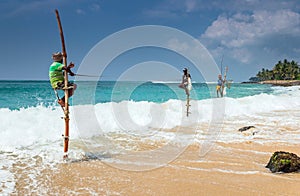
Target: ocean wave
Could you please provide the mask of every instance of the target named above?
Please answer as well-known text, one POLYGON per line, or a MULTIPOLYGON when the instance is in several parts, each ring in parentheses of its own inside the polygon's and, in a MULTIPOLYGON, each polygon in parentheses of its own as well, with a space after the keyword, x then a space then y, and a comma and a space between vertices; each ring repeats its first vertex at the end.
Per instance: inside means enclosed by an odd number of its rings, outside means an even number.
POLYGON ((278 95, 282 95, 295 96, 299 97, 300 95, 300 86, 294 86, 286 87, 276 86, 272 86, 274 87, 270 87, 274 90, 273 94, 278 95))
MULTIPOLYGON (((280 93, 279 95, 269 94, 262 94, 240 98, 226 98, 199 100, 190 100, 191 108, 191 114, 187 119, 186 114, 185 101, 175 100, 170 100, 164 103, 156 103, 145 101, 136 102, 132 101, 128 101, 103 103, 98 103, 94 105, 79 105, 70 107, 71 118, 70 123, 70 129, 78 131, 72 134, 72 138, 87 137, 91 137, 100 133, 121 132, 148 136, 152 130, 153 131, 162 129, 166 130, 178 127, 189 127, 202 122, 209 122, 216 118, 222 118, 248 116, 253 116, 274 111, 287 110, 300 110, 300 94, 296 88, 286 89, 289 94, 285 93, 280 93)), ((0 108, 0 131, 1 135, 0 142, 2 146, 28 146, 37 141, 42 142, 57 141, 63 132, 64 128, 63 112, 60 107, 48 107, 40 105, 35 107, 23 108, 16 110, 12 110, 5 108, 0 108)), ((282 92, 282 89, 277 90, 282 92)))

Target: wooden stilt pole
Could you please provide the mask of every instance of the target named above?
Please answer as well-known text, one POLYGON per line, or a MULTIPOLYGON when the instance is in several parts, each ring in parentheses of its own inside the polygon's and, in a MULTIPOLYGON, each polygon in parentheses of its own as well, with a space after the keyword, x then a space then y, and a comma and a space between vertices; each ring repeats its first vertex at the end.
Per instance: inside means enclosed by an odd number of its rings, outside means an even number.
MULTIPOLYGON (((64 72, 64 80, 65 103, 64 113, 65 117, 64 116, 65 124, 65 132, 63 136, 64 136, 64 159, 68 158, 68 152, 69 134, 69 106, 68 101, 69 97, 68 80, 68 74, 66 70, 64 72)), ((64 65, 67 66, 67 54, 65 44, 63 31, 58 10, 55 10, 56 14, 56 16, 60 33, 61 40, 62 44, 63 62, 64 65)))
POLYGON ((224 77, 221 89, 221 97, 223 97, 224 93, 224 91, 226 80, 228 69, 227 65, 225 69, 224 77))
POLYGON ((186 108, 187 106, 186 116, 188 117, 190 113, 189 111, 190 105, 191 107, 190 102, 190 90, 189 85, 191 85, 191 80, 189 72, 189 70, 187 70, 187 81, 188 85, 186 86, 187 90, 186 88, 187 97, 186 108))
POLYGON ((188 117, 190 113, 189 110, 190 105, 191 106, 189 102, 190 100, 189 95, 187 95, 186 107, 187 111, 186 112, 186 116, 188 117))

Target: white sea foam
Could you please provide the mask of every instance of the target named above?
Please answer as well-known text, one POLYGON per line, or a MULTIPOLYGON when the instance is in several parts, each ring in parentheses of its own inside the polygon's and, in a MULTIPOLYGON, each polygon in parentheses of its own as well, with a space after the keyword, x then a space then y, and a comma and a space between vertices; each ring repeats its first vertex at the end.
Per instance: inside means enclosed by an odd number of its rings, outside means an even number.
MULTIPOLYGON (((222 104, 219 106, 224 107, 224 116, 221 118, 228 118, 235 117, 244 118, 259 116, 261 119, 262 114, 270 113, 276 111, 287 111, 300 110, 300 93, 297 86, 289 88, 278 88, 278 95, 268 94, 262 94, 240 98, 229 98, 198 100, 199 101, 191 100, 191 114, 188 119, 185 115, 185 101, 175 100, 170 100, 164 103, 156 103, 144 101, 140 102, 124 101, 117 103, 99 103, 95 105, 88 105, 74 106, 70 107, 71 113, 70 129, 76 131, 72 131, 72 138, 89 137, 103 133, 118 132, 122 131, 133 132, 140 132, 137 134, 146 134, 148 130, 171 129, 179 126, 184 127, 189 127, 202 122, 209 122, 218 115, 219 110, 213 110, 213 104, 222 104)), ((4 108, 0 108, 0 144, 1 142, 0 150, 8 151, 10 147, 26 147, 36 143, 43 144, 60 140, 64 129, 63 113, 59 107, 50 107, 38 106, 17 110, 11 110, 4 108)), ((287 119, 287 126, 297 123, 287 119)))

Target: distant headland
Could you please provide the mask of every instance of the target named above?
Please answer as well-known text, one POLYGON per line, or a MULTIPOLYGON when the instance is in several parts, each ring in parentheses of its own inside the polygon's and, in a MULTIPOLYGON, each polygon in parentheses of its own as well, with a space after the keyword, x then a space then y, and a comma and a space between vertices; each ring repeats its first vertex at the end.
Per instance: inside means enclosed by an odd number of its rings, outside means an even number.
POLYGON ((248 82, 242 82, 245 83, 253 83, 270 84, 278 86, 289 86, 300 85, 300 69, 298 63, 292 60, 293 61, 289 61, 285 58, 284 61, 278 61, 278 63, 274 66, 272 70, 269 70, 264 68, 256 74, 256 77, 251 77, 248 82))

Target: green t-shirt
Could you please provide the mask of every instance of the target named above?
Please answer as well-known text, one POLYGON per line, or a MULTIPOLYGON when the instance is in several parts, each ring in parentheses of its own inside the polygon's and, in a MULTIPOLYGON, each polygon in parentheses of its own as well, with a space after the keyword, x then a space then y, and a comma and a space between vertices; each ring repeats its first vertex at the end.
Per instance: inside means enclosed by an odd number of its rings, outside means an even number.
POLYGON ((56 89, 58 87, 57 84, 59 82, 64 82, 64 80, 63 69, 64 65, 58 62, 53 62, 50 67, 49 70, 49 74, 50 82, 53 88, 56 89))

